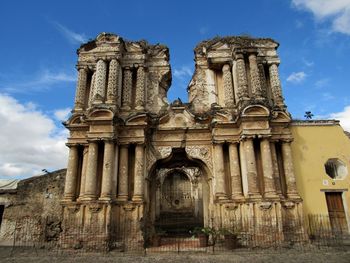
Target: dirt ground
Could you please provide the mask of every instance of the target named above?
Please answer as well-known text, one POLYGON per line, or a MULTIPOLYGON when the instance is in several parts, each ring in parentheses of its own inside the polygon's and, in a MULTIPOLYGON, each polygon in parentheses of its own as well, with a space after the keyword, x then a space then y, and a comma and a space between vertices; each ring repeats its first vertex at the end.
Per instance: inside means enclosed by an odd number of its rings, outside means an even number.
POLYGON ((136 254, 128 254, 119 252, 101 253, 73 253, 30 249, 22 250, 18 248, 13 249, 2 247, 0 250, 0 262, 27 263, 33 262, 38 263, 48 262, 53 263, 57 262, 64 263, 68 262, 87 263, 91 263, 102 262, 100 263, 124 262, 128 263, 135 262, 140 263, 157 262, 168 263, 166 262, 190 263, 211 262, 215 263, 238 262, 262 262, 267 263, 272 262, 295 263, 306 262, 329 263, 334 262, 341 263, 350 263, 350 251, 338 250, 340 251, 322 251, 318 250, 310 251, 288 250, 260 251, 256 250, 250 251, 242 251, 226 253, 190 253, 184 252, 179 254, 175 253, 155 253, 144 255, 140 252, 136 254))

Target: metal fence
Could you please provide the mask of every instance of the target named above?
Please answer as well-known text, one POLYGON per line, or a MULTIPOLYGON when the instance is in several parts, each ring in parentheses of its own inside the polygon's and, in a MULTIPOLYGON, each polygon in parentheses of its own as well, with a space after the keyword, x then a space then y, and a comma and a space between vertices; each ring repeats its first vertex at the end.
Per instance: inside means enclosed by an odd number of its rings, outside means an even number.
POLYGON ((309 215, 303 220, 290 220, 275 218, 246 218, 238 220, 234 219, 220 226, 216 226, 211 222, 209 227, 199 227, 177 233, 169 232, 165 229, 156 229, 150 230, 136 222, 126 219, 122 228, 115 226, 99 227, 92 224, 87 227, 82 226, 79 222, 67 222, 63 224, 59 221, 48 218, 40 222, 28 218, 24 221, 16 222, 12 234, 11 244, 13 253, 23 248, 33 248, 37 251, 49 250, 58 253, 62 252, 83 253, 91 251, 99 251, 106 252, 113 251, 139 253, 146 254, 164 252, 200 252, 213 253, 218 252, 222 253, 235 251, 250 250, 262 251, 266 250, 275 251, 282 249, 298 249, 304 251, 316 249, 350 249, 349 231, 343 221, 323 215, 309 215), (42 228, 38 227, 41 222, 42 228))

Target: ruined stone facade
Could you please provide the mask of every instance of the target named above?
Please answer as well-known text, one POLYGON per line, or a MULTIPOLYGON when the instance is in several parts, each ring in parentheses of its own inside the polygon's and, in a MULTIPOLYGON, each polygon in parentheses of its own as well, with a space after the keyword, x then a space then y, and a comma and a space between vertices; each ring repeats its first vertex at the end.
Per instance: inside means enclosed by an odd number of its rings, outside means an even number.
POLYGON ((259 39, 247 37, 224 37, 201 42, 195 49, 195 72, 188 87, 189 103, 183 103, 179 100, 169 104, 166 95, 171 83, 171 73, 168 48, 161 45, 151 45, 144 41, 129 42, 114 34, 101 33, 96 39, 79 47, 77 68, 79 73, 73 114, 65 124, 70 132, 67 145, 70 149, 63 201, 65 223, 78 222, 88 229, 91 225, 103 227, 108 235, 118 235, 118 230, 127 228, 125 219, 141 226, 128 230, 133 239, 142 236, 143 224, 155 228, 159 227, 170 232, 175 217, 188 227, 203 226, 224 226, 267 216, 283 239, 284 227, 289 227, 291 222, 302 220, 302 201, 297 191, 291 151, 292 136, 290 127, 291 119, 284 103, 278 71, 279 60, 276 50, 279 44, 271 39, 259 39))
POLYGON ((62 169, 47 174, 33 177, 19 181, 17 185, 11 189, 0 189, 0 218, 0 246, 7 245, 29 246, 36 242, 43 241, 47 242, 52 241, 57 241, 62 230, 62 207, 59 202, 63 197, 66 169, 62 169))

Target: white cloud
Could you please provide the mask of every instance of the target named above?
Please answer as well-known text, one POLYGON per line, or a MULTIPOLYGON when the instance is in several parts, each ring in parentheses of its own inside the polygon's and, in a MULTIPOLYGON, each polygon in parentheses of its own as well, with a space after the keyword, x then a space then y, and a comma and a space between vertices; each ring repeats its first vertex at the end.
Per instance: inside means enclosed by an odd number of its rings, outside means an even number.
POLYGON ((330 114, 330 118, 340 120, 340 123, 344 130, 350 132, 350 105, 348 106, 346 106, 343 111, 336 113, 332 113, 330 114))
POLYGON ((178 78, 183 80, 184 79, 190 78, 192 76, 193 72, 191 68, 187 66, 182 66, 182 67, 177 69, 176 67, 174 70, 174 77, 178 78))
POLYGON ((294 72, 287 77, 287 81, 290 82, 295 83, 299 83, 303 81, 306 77, 307 75, 306 73, 301 71, 302 72, 294 72))
POLYGON ((314 66, 314 62, 312 61, 307 60, 307 59, 304 58, 302 59, 304 64, 306 65, 304 66, 310 67, 314 66))
POLYGON ((11 96, 0 93, 0 121, 1 125, 0 134, 0 177, 5 178, 10 176, 17 177, 26 177, 40 173, 42 169, 52 170, 66 167, 68 149, 65 144, 68 132, 62 127, 57 127, 51 118, 37 109, 32 103, 22 104, 11 96))
POLYGON ((62 121, 66 121, 68 118, 71 112, 71 109, 69 108, 64 108, 66 109, 61 109, 57 110, 54 112, 54 116, 55 116, 57 120, 62 121))
POLYGON ((323 94, 322 92, 322 98, 324 101, 328 101, 331 100, 335 98, 336 97, 332 95, 332 94, 328 92, 324 92, 323 94))
POLYGON ((328 78, 323 78, 315 82, 315 87, 317 88, 321 88, 325 87, 329 85, 330 79, 328 78))
POLYGON ((292 0, 292 3, 296 8, 312 12, 316 19, 320 22, 327 21, 331 21, 331 27, 332 31, 346 34, 350 34, 350 0, 292 0))
POLYGON ((76 33, 59 23, 54 21, 55 22, 52 22, 56 28, 67 40, 73 44, 80 44, 86 42, 87 40, 86 36, 83 34, 76 33))
POLYGON ((45 69, 38 72, 35 77, 25 78, 25 77, 19 80, 14 78, 8 80, 7 83, 0 83, 0 88, 7 92, 19 92, 21 93, 31 91, 35 91, 48 90, 52 86, 59 83, 70 82, 75 82, 77 77, 75 71, 67 72, 62 71, 58 72, 53 71, 48 69, 45 69))

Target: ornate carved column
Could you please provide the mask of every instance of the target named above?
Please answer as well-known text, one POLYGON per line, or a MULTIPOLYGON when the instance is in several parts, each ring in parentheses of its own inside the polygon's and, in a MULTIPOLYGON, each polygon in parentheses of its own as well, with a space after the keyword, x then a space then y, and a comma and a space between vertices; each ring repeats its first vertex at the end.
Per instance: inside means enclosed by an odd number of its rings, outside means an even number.
POLYGON ((106 62, 101 59, 97 61, 96 69, 95 86, 93 100, 93 104, 98 104, 103 103, 103 102, 105 98, 106 81, 107 69, 106 62))
POLYGON ((277 155, 276 151, 276 147, 275 142, 270 142, 270 147, 272 159, 273 164, 273 168, 275 185, 276 193, 281 197, 282 197, 282 193, 281 182, 280 173, 278 163, 277 155))
POLYGON ((89 142, 88 160, 86 176, 85 189, 84 200, 95 200, 96 198, 96 193, 97 175, 97 171, 98 151, 98 143, 94 141, 89 142))
POLYGON ((100 200, 110 200, 114 197, 112 191, 113 193, 112 187, 113 189, 113 172, 114 152, 114 142, 112 141, 105 141, 104 144, 104 152, 103 167, 102 180, 101 193, 100 200))
POLYGON ((248 99, 249 95, 248 94, 248 85, 247 76, 244 58, 243 54, 236 54, 236 71, 238 83, 237 91, 238 99, 240 100, 244 99, 248 99))
POLYGON ((275 104, 280 107, 284 107, 284 102, 282 94, 280 81, 278 71, 278 67, 276 63, 271 63, 269 66, 270 81, 272 94, 273 98, 275 104))
POLYGON ((251 138, 246 138, 243 142, 244 152, 245 156, 247 173, 248 191, 248 196, 252 198, 260 198, 261 196, 260 191, 259 193, 258 182, 257 169, 254 150, 253 139, 251 138))
POLYGON ((135 156, 134 177, 134 194, 132 200, 135 201, 142 201, 143 199, 143 185, 144 175, 143 177, 144 171, 144 145, 142 144, 137 144, 135 150, 135 156))
POLYGON ((91 107, 92 105, 94 93, 95 87, 96 72, 94 72, 91 79, 90 92, 89 94, 88 107, 91 107))
POLYGON ((223 145, 214 143, 213 148, 214 146, 214 157, 215 177, 216 186, 215 189, 215 195, 218 200, 225 200, 227 199, 227 195, 225 189, 225 176, 223 148, 223 145))
POLYGON ((78 174, 78 148, 75 144, 70 146, 69 155, 67 170, 65 182, 64 195, 64 200, 67 201, 72 201, 75 199, 76 195, 76 186, 78 174))
POLYGON ((87 69, 85 68, 80 68, 79 70, 78 77, 78 81, 76 90, 75 103, 75 110, 83 110, 85 106, 85 97, 87 82, 87 69))
POLYGON ((270 143, 268 138, 262 138, 260 142, 261 156, 263 169, 264 183, 264 197, 269 197, 273 198, 277 197, 276 192, 274 178, 274 174, 272 156, 270 147, 270 143))
POLYGON ((225 64, 222 68, 223 78, 223 83, 225 94, 225 106, 228 107, 233 107, 234 105, 234 104, 233 85, 231 72, 231 68, 229 64, 225 64))
POLYGON ((124 145, 120 145, 120 149, 119 168, 119 176, 118 181, 119 179, 118 190, 118 201, 127 201, 128 199, 128 145, 126 144, 122 144, 124 145))
POLYGON ((122 98, 122 109, 125 110, 130 110, 131 108, 132 87, 132 71, 129 67, 125 67, 124 70, 123 75, 123 79, 122 98))
POLYGON ((249 56, 249 60, 250 72, 251 82, 252 94, 254 98, 261 98, 262 96, 261 84, 260 79, 259 69, 258 69, 256 53, 250 53, 249 56))
POLYGON ((297 192, 296 182, 293 165, 292 153, 291 146, 291 141, 293 140, 285 140, 283 141, 282 142, 282 153, 284 172, 286 181, 287 189, 287 194, 288 198, 299 198, 299 196, 297 192))
POLYGON ((119 75, 120 67, 119 63, 117 59, 113 59, 110 61, 109 68, 108 80, 107 91, 107 100, 106 102, 110 104, 114 104, 118 101, 117 97, 118 95, 118 91, 119 75))
POLYGON ((259 63, 258 66, 259 74, 260 78, 261 90, 261 95, 263 98, 267 98, 267 83, 265 73, 264 65, 261 63, 259 63))
POLYGON ((88 158, 88 147, 86 146, 84 146, 83 155, 83 159, 82 170, 81 177, 80 188, 79 199, 83 198, 84 194, 85 194, 85 190, 86 174, 88 158))
POLYGON ((142 110, 144 109, 145 93, 145 70, 143 65, 139 65, 138 70, 137 68, 137 73, 136 92, 136 96, 135 100, 136 110, 142 110))
POLYGON ((231 185, 232 192, 230 197, 234 200, 241 199, 243 198, 242 185, 240 167, 239 163, 238 148, 238 144, 235 142, 229 144, 229 157, 230 165, 231 185))

